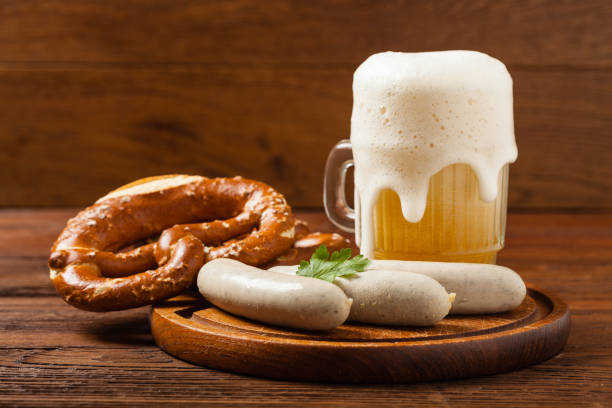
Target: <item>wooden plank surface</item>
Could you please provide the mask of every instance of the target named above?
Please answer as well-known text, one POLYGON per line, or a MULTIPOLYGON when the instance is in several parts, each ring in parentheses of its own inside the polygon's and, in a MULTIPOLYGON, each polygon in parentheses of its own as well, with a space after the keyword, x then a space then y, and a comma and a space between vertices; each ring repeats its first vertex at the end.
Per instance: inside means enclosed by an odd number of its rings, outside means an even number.
POLYGON ((448 49, 477 49, 504 60, 515 79, 515 121, 520 160, 511 169, 510 209, 590 209, 609 212, 612 208, 612 166, 607 154, 612 148, 612 77, 612 2, 600 0, 453 1, 373 1, 295 2, 291 0, 202 2, 159 0, 104 1, 82 0, 70 2, 31 0, 0 2, 0 166, 0 206, 84 205, 124 182, 155 174, 186 172, 211 176, 239 174, 268 182, 283 192, 294 206, 320 207, 323 163, 332 144, 349 135, 352 71, 371 53, 386 50, 418 51, 448 49))
POLYGON ((152 2, 144 0, 118 0, 104 1, 80 0, 72 2, 32 0, 2 3, 3 23, 0 27, 0 54, 4 61, 59 62, 99 62, 166 63, 171 62, 208 63, 231 62, 248 64, 275 61, 293 64, 311 63, 356 65, 369 55, 382 49, 413 51, 453 49, 476 49, 499 56, 510 65, 553 65, 609 68, 612 63, 612 51, 610 47, 612 6, 607 0, 526 0, 518 2, 514 0, 443 0, 424 2, 416 0, 368 1, 337 0, 332 2, 323 0, 303 2, 287 0, 271 0, 260 2, 250 0, 212 1, 167 0, 152 2))
MULTIPOLYGON (((285 194, 291 204, 300 207, 320 207, 324 164, 329 150, 339 140, 349 136, 352 69, 325 69, 289 68, 278 66, 256 69, 234 68, 179 69, 171 71, 144 69, 101 69, 97 66, 90 70, 0 71, 0 100, 8 101, 0 112, 0 163, 4 164, 0 177, 0 205, 87 205, 115 187, 138 178, 157 174, 184 173, 212 176, 232 176, 237 174, 267 182, 285 194)), ((516 89, 516 134, 520 158, 511 168, 509 206, 515 209, 577 208, 612 209, 612 166, 607 152, 612 151, 612 115, 612 72, 542 72, 521 71, 514 73, 516 89), (565 98, 572 94, 571 104, 565 98)))
MULTIPOLYGON (((0 336, 0 405, 74 406, 145 405, 184 406, 188 404, 205 404, 209 406, 436 406, 606 407, 612 397, 612 323, 612 301, 609 295, 612 290, 612 215, 560 214, 509 214, 506 246, 498 261, 517 270, 526 281, 558 294, 569 304, 572 314, 572 327, 568 345, 561 354, 546 362, 517 372, 468 380, 394 386, 355 386, 294 383, 264 380, 203 369, 172 358, 155 347, 149 332, 147 308, 104 314, 93 314, 69 307, 56 295, 47 277, 46 259, 50 245, 66 221, 77 210, 0 210, 0 336)), ((323 214, 298 212, 299 216, 309 220, 315 229, 332 230, 323 214)))

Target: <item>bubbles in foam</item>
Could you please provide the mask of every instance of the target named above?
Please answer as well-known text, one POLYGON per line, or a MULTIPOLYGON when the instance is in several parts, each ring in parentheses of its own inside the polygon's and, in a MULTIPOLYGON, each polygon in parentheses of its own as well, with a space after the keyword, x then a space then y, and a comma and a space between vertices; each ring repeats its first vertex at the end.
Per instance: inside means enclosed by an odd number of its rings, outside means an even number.
POLYGON ((429 178, 446 166, 457 163, 468 163, 479 177, 481 198, 488 201, 494 200, 497 193, 497 177, 500 169, 507 163, 516 160, 517 151, 514 139, 512 108, 512 80, 501 62, 484 54, 470 51, 448 51, 424 53, 382 53, 371 56, 356 70, 353 83, 354 103, 351 124, 351 138, 355 159, 355 181, 362 211, 360 223, 365 232, 361 238, 362 252, 371 256, 372 210, 381 190, 388 188, 394 190, 400 198, 403 214, 408 221, 418 222, 425 210, 429 178))

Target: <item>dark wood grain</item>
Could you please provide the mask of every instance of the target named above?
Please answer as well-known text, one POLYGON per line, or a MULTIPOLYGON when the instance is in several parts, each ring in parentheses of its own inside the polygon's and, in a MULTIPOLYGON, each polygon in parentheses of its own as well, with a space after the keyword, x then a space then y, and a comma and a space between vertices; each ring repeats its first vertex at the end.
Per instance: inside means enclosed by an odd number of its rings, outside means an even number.
MULTIPOLYGON (((242 175, 269 183, 284 194, 292 205, 300 207, 320 207, 324 164, 329 150, 338 140, 349 137, 352 68, 331 68, 313 69, 276 65, 252 69, 228 67, 183 68, 174 70, 131 69, 51 70, 46 71, 0 70, 0 100, 8 101, 0 112, 0 162, 4 170, 0 175, 0 205, 87 205, 112 189, 138 178, 167 173, 182 173, 218 176, 242 175)), ((612 169, 608 155, 612 148, 610 108, 612 104, 612 72, 547 72, 513 71, 516 87, 516 133, 520 159, 511 167, 509 205, 511 209, 573 208, 612 209, 612 169)))
POLYGON ((511 169, 510 209, 565 209, 610 211, 612 207, 612 167, 606 153, 611 150, 612 106, 612 7, 609 1, 503 0, 385 1, 294 2, 289 0, 202 2, 161 0, 154 2, 139 0, 98 2, 90 0, 68 2, 32 0, 0 3, 0 167, 0 206, 85 205, 116 186, 141 177, 166 173, 187 172, 210 176, 239 174, 267 182, 286 194, 293 206, 320 208, 323 164, 330 147, 349 133, 352 71, 371 53, 387 50, 419 51, 449 49, 477 49, 504 60, 514 77, 516 122, 519 160, 511 169))
POLYGON ((608 67, 612 64, 612 51, 610 47, 612 7, 606 0, 561 1, 551 0, 499 1, 477 0, 440 0, 433 3, 414 0, 395 0, 382 2, 341 0, 332 2, 322 0, 298 2, 288 0, 203 2, 177 1, 116 0, 101 2, 86 0, 69 2, 36 0, 4 3, 2 7, 3 23, 0 27, 0 54, 5 61, 60 62, 101 62, 166 63, 170 62, 211 63, 227 62, 252 63, 275 61, 290 63, 357 64, 370 54, 383 49, 414 51, 449 49, 477 49, 503 58, 509 64, 608 67))
MULTIPOLYGON (((355 407, 378 406, 433 406, 476 407, 509 406, 534 407, 607 407, 612 397, 612 322, 612 301, 609 295, 612 291, 612 216, 576 214, 509 214, 506 247, 500 254, 499 262, 517 270, 527 282, 555 292, 570 305, 572 316, 572 328, 567 345, 562 353, 543 363, 515 372, 466 380, 390 386, 319 385, 257 379, 201 368, 171 357, 154 346, 147 320, 148 308, 116 313, 94 314, 71 308, 56 295, 47 280, 46 260, 50 245, 67 220, 77 210, 2 210, 0 214, 0 339, 0 405, 74 406, 149 405, 179 406, 205 404, 209 406, 340 406, 355 407), (30 288, 13 297, 7 287, 19 292, 20 287, 30 288)), ((317 229, 332 230, 322 213, 298 213, 317 229)))

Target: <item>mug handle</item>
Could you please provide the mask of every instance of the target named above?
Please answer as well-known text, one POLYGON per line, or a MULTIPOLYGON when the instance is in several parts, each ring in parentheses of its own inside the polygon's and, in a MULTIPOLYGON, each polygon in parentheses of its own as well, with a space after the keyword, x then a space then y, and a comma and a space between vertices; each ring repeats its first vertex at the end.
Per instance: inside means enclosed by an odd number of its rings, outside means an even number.
POLYGON ((323 201, 326 214, 332 223, 339 228, 348 232, 354 233, 355 229, 355 210, 348 205, 345 192, 346 186, 346 177, 348 169, 354 165, 351 144, 350 140, 344 139, 337 143, 330 152, 326 164, 324 178, 323 201))

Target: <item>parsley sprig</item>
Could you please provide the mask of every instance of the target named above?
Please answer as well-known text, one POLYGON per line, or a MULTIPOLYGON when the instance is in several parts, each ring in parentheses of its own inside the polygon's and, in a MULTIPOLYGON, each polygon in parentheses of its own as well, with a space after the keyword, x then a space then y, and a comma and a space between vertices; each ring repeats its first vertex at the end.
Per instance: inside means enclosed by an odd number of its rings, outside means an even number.
POLYGON ((324 280, 332 283, 337 277, 353 275, 358 272, 363 272, 365 268, 371 261, 362 255, 358 255, 350 259, 351 255, 351 248, 344 248, 339 251, 335 251, 330 255, 325 245, 320 245, 309 261, 303 260, 300 264, 297 273, 300 276, 312 277, 324 280))

